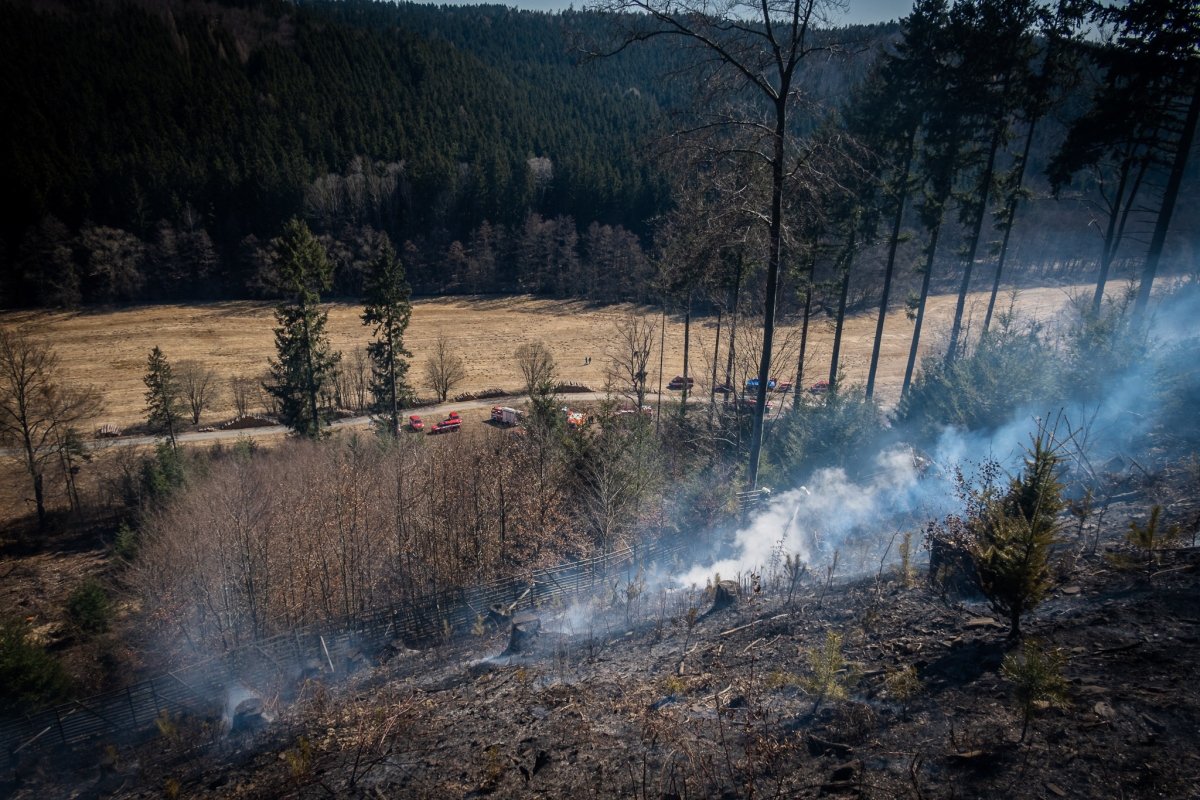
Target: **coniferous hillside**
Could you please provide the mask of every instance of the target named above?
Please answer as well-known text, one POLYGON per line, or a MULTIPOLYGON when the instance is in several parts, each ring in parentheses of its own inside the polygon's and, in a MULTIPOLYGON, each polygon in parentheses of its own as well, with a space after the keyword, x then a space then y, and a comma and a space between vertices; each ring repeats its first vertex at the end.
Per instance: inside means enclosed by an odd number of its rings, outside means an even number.
POLYGON ((153 245, 170 229, 174 240, 207 231, 222 280, 195 287, 152 270, 137 292, 116 291, 83 268, 77 293, 83 300, 241 291, 247 285, 247 258, 238 259, 245 237, 268 238, 292 214, 322 215, 319 179, 328 174, 361 176, 369 198, 338 196, 332 203, 356 206, 349 215, 400 242, 411 237, 464 238, 481 224, 521 225, 531 212, 572 217, 583 231, 593 222, 639 230, 663 206, 663 183, 637 157, 636 146, 657 112, 648 74, 637 87, 616 70, 577 70, 571 66, 561 18, 495 9, 480 19, 447 17, 440 34, 433 11, 406 13, 389 23, 380 4, 295 5, 267 2, 242 7, 184 2, 95 4, 83 1, 49 11, 0 1, 0 68, 6 85, 0 101, 0 167, 4 181, 8 301, 52 302, 54 293, 32 285, 25 263, 54 242, 53 230, 31 238, 31 228, 46 228, 49 214, 73 231, 89 224, 123 230, 153 245))

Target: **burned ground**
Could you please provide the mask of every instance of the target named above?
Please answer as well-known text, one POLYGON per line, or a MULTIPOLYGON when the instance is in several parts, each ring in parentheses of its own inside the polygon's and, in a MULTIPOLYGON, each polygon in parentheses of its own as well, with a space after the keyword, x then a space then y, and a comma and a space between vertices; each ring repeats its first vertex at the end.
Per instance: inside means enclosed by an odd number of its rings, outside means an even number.
MULTIPOLYGON (((875 797, 1195 797, 1200 773, 1194 738, 1200 723, 1200 552, 1194 547, 1172 550, 1150 571, 1117 564, 1127 517, 1142 512, 1146 498, 1138 493, 1111 508, 1100 537, 1083 525, 1067 549, 1084 552, 1064 567, 1061 585, 1025 624, 1025 637, 1061 650, 1071 703, 1066 709, 1046 708, 1032 721, 1024 741, 1012 685, 998 671, 1005 654, 1016 647, 982 602, 946 596, 925 583, 906 590, 895 573, 824 584, 810 579, 790 599, 768 579, 756 595, 748 578, 735 606, 706 615, 704 591, 627 593, 628 584, 613 584, 606 613, 545 607, 540 635, 519 654, 502 658, 510 633, 482 620, 475 633, 420 652, 395 643, 347 682, 312 682, 266 703, 278 718, 261 730, 218 736, 216 724, 165 718, 159 735, 137 747, 103 751, 70 776, 47 760, 24 764, 15 797, 82 796, 276 797, 623 796, 651 797, 850 796, 875 797), (842 636, 845 664, 829 678, 825 697, 815 685, 813 654, 825 654, 830 630, 842 636), (922 686, 904 709, 889 679, 906 666, 914 667, 922 686)), ((1159 489, 1176 498, 1167 511, 1180 519, 1195 513, 1194 497, 1159 489)))

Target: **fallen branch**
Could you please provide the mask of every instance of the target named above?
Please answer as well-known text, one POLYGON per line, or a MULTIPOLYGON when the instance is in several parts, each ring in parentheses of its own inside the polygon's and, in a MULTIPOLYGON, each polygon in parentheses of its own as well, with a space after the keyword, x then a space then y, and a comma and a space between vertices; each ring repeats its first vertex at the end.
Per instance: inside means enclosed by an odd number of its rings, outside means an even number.
POLYGON ((762 618, 753 621, 747 624, 724 631, 719 634, 721 636, 726 636, 749 628, 763 621, 772 621, 789 616, 785 613, 768 619, 762 618))

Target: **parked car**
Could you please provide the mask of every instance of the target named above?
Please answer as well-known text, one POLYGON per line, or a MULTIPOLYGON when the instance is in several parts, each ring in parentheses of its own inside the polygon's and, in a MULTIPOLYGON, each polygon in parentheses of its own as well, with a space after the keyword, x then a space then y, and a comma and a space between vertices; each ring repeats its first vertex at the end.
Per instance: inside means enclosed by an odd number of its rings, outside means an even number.
POLYGON ((789 393, 793 388, 793 382, 781 382, 776 385, 775 391, 782 393, 789 393))
POLYGON ((444 420, 435 424, 429 433, 431 435, 448 432, 456 432, 461 428, 462 420, 457 412, 451 412, 448 417, 444 420))
MULTIPOLYGON (((759 386, 759 380, 756 378, 746 379, 746 389, 757 389, 759 386)), ((773 378, 768 380, 768 390, 772 390, 775 389, 777 383, 776 379, 773 378)))
MULTIPOLYGON (((675 376, 668 384, 668 390, 682 390, 685 383, 685 378, 682 376, 675 376)), ((689 389, 693 388, 695 379, 690 376, 686 378, 686 384, 689 389)))
POLYGON ((807 391, 811 394, 819 394, 828 391, 829 387, 828 381, 822 380, 812 385, 807 391))
POLYGON ((425 426, 420 416, 413 414, 415 415, 410 415, 408 425, 410 431, 415 432, 423 431, 425 426))

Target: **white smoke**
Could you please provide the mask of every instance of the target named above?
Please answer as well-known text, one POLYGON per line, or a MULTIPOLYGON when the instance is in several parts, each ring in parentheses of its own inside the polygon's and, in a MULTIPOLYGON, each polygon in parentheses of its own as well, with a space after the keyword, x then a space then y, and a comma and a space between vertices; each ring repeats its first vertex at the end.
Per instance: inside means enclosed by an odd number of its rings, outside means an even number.
MULTIPOLYGON (((1008 422, 990 431, 969 431, 947 427, 930 453, 921 458, 905 445, 885 449, 874 458, 874 472, 852 480, 842 468, 816 470, 803 486, 777 494, 733 538, 731 543, 705 562, 674 576, 674 586, 703 585, 718 573, 724 578, 764 570, 788 553, 811 566, 828 562, 836 549, 845 555, 850 544, 872 553, 878 566, 900 530, 920 531, 927 522, 961 510, 954 479, 960 469, 970 483, 976 466, 992 460, 1011 473, 1018 472, 1032 435, 1042 427, 1069 462, 1085 449, 1094 463, 1102 463, 1126 444, 1149 430, 1157 421, 1150 391, 1159 379, 1155 372, 1172 347, 1186 345, 1200 328, 1200 292, 1183 293, 1159 307, 1150 327, 1151 352, 1107 384, 1100 400, 1069 400, 1054 407, 1030 406, 1017 410, 1008 422)), ((852 573, 856 567, 843 560, 838 574, 852 573)), ((887 560, 897 558, 893 547, 887 560)))
MULTIPOLYGON (((716 572, 727 577, 761 569, 781 553, 797 555, 806 563, 814 563, 838 548, 846 538, 857 530, 882 528, 881 523, 910 515, 926 506, 932 494, 923 482, 921 465, 909 447, 895 447, 881 452, 875 459, 876 471, 859 481, 852 481, 841 467, 816 471, 808 484, 773 497, 766 508, 734 536, 734 555, 711 564, 694 568, 676 580, 683 585, 702 584, 716 572)), ((939 494, 945 494, 946 484, 939 480, 939 494)))

